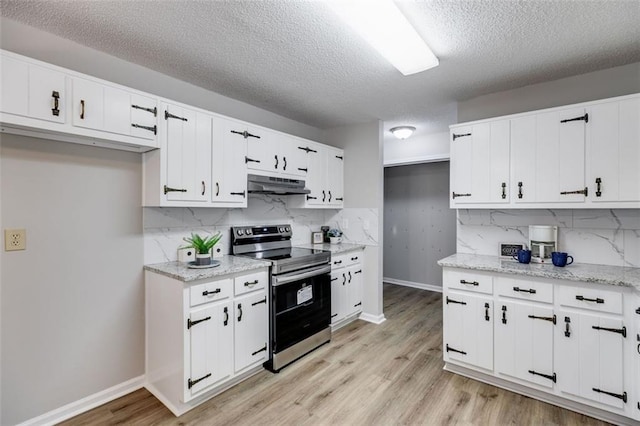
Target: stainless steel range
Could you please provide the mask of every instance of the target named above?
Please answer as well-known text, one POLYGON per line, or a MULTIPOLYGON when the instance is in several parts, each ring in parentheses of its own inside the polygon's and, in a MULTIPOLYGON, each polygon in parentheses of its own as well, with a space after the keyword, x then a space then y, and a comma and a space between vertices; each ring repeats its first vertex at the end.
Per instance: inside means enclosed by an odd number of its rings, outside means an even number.
POLYGON ((232 254, 272 261, 269 297, 270 315, 270 356, 264 367, 275 372, 321 345, 330 341, 331 336, 330 321, 331 309, 330 252, 314 249, 295 248, 291 246, 292 231, 290 225, 269 225, 265 226, 253 226, 231 227, 232 254))

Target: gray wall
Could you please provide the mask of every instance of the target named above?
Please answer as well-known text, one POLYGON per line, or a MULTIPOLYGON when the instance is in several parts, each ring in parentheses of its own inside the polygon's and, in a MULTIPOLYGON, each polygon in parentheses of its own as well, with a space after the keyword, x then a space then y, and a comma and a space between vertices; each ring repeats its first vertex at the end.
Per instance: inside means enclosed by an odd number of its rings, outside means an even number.
POLYGON ((640 92, 640 62, 622 66, 523 87, 482 96, 458 103, 458 123, 493 117, 571 104, 636 93, 640 92))
POLYGON ((141 201, 141 167, 139 154, 2 134, 0 152, 2 228, 25 228, 27 232, 27 251, 0 252, 1 269, 2 409, 1 424, 10 426, 144 374, 144 334, 143 251, 141 201))
POLYGON ((426 286, 442 286, 442 270, 436 261, 456 252, 456 211, 449 208, 449 161, 397 167, 385 168, 384 183, 384 279, 388 282, 399 282, 417 287, 426 286))

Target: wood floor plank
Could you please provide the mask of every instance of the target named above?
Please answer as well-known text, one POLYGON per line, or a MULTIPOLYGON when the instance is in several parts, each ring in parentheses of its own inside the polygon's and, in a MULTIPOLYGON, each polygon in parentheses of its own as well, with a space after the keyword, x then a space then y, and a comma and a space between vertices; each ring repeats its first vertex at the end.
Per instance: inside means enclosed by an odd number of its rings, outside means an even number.
POLYGON ((606 425, 597 420, 489 385, 444 371, 442 357, 442 299, 440 294, 411 288, 384 284, 384 310, 387 321, 378 326, 358 320, 333 333, 332 341, 276 374, 263 371, 177 418, 146 390, 139 390, 67 421, 64 425, 161 425, 165 426, 218 425, 250 426, 261 425, 467 425, 606 425))

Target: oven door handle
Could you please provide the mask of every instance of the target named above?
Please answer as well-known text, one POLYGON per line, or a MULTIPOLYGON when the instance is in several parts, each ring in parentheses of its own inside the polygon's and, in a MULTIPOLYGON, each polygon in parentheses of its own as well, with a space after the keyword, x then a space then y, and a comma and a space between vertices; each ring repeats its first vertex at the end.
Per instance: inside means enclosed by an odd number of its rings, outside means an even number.
POLYGON ((278 286, 301 280, 323 274, 330 273, 332 267, 328 264, 301 272, 279 275, 281 276, 273 276, 273 286, 278 286))

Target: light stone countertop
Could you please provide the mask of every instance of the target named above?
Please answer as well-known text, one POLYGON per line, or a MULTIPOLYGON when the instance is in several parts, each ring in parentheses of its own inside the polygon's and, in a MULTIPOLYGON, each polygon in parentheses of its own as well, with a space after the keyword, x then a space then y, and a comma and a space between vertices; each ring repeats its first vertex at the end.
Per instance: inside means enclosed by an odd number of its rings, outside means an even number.
POLYGON ((333 244, 326 243, 318 244, 312 244, 303 244, 294 246, 299 248, 314 249, 320 249, 326 251, 330 251, 334 255, 360 250, 364 250, 366 246, 365 245, 345 243, 333 244))
POLYGON ((213 259, 221 262, 220 266, 206 269, 196 269, 188 268, 186 263, 176 261, 147 265, 143 266, 145 270, 157 273, 186 283, 204 279, 212 278, 271 266, 271 261, 258 260, 230 255, 226 255, 221 258, 213 259))
POLYGON ((517 261, 496 256, 465 254, 455 254, 436 262, 443 267, 448 267, 519 275, 573 281, 619 286, 632 287, 640 292, 640 268, 624 267, 592 264, 576 263, 563 267, 557 267, 551 264, 540 264, 534 263, 522 264, 517 261))

